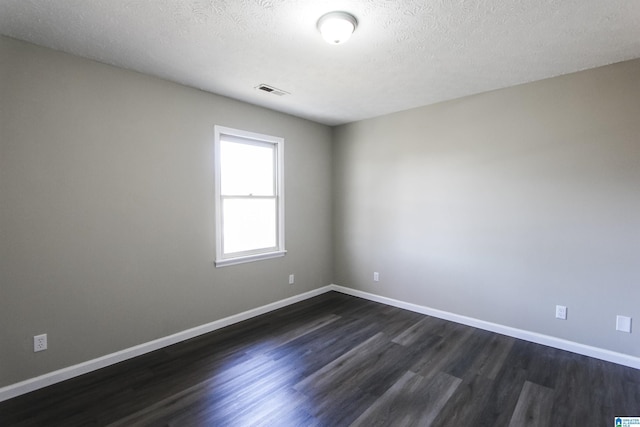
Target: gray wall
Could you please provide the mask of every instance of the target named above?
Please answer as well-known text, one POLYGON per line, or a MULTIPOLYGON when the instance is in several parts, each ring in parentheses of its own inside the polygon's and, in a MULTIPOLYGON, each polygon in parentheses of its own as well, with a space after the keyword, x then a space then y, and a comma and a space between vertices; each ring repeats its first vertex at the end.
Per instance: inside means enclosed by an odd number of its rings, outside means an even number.
POLYGON ((0 387, 139 344, 326 285, 332 282, 331 227, 331 131, 328 127, 175 84, 5 38, 0 40, 0 387), (216 124, 285 137, 286 243, 288 254, 282 258, 216 269, 213 264, 215 247, 213 161, 213 131, 216 124), (33 354, 32 335, 48 332, 49 350, 33 354), (296 285, 287 285, 288 273, 296 274, 296 285))
POLYGON ((337 284, 471 317, 640 357, 638 332, 627 334, 615 331, 615 314, 629 315, 640 323, 640 87, 640 60, 636 60, 341 126, 334 130, 335 279, 337 284), (554 319, 556 303, 568 306, 568 321, 554 319), (380 271, 380 283, 372 282, 372 271, 380 271))

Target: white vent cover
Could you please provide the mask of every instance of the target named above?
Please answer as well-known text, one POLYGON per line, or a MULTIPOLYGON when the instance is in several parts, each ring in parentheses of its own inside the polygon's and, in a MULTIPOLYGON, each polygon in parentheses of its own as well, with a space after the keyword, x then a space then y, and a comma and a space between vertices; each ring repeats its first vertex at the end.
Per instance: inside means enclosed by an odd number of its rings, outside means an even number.
POLYGON ((288 94, 290 93, 283 90, 275 88, 275 87, 264 84, 259 84, 261 85, 256 86, 255 89, 279 96, 289 95, 288 94))

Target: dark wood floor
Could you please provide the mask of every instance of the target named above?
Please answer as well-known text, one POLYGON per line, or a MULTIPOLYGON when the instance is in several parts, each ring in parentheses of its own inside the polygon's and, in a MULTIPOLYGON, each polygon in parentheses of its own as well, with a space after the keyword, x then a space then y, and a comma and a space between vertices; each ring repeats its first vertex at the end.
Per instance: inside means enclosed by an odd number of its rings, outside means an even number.
POLYGON ((168 426, 542 426, 612 426, 614 416, 640 416, 640 371, 632 369, 332 292, 203 336, 1 403, 0 426, 83 426, 92 425, 133 426, 137 425, 168 426))

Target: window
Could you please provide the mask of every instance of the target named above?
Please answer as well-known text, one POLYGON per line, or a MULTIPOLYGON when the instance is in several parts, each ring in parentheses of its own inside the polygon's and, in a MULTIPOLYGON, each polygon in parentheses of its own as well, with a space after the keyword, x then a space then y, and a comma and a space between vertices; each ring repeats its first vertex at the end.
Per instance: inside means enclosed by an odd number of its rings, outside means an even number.
POLYGON ((285 141, 281 138, 233 129, 220 126, 215 126, 215 157, 216 225, 216 267, 281 256, 285 255, 284 242, 283 146, 285 141))

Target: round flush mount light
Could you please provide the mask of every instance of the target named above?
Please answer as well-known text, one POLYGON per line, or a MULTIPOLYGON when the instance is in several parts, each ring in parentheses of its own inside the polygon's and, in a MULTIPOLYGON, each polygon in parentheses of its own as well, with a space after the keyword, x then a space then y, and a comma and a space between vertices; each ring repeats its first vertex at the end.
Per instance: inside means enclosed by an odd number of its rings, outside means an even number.
POLYGON ((322 16, 318 21, 317 26, 325 41, 331 44, 341 44, 348 40, 357 27, 357 19, 352 15, 345 12, 331 12, 322 16))

